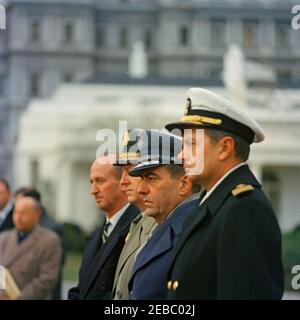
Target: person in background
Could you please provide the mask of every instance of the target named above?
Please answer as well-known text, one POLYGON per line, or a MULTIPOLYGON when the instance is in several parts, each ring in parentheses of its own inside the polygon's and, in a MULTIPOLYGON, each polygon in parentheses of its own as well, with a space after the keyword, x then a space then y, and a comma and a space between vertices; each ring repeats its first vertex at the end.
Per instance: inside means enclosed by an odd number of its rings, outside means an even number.
POLYGON ((111 293, 113 285, 115 273, 119 257, 124 245, 126 236, 132 221, 139 213, 139 209, 133 205, 128 203, 127 196, 120 184, 121 174, 120 168, 112 165, 116 159, 116 155, 103 155, 93 162, 90 169, 90 179, 91 187, 90 192, 94 197, 98 208, 103 210, 106 218, 106 223, 92 234, 86 246, 83 257, 79 273, 79 282, 77 286, 70 289, 68 297, 71 300, 98 300, 111 299, 111 293))
MULTIPOLYGON (((41 210, 38 202, 33 197, 23 197, 16 200, 13 215, 13 221, 15 228, 10 230, 5 231, 0 234, 0 264, 9 270, 14 280, 20 291, 19 300, 39 300, 49 298, 52 290, 57 280, 61 262, 62 253, 59 238, 55 233, 40 226, 38 222, 41 214, 41 210)), ((2 296, 2 299, 7 299, 7 296, 2 296)))
POLYGON ((63 266, 65 262, 66 252, 64 242, 64 234, 63 227, 54 220, 47 212, 46 208, 42 204, 42 200, 40 192, 36 189, 29 187, 22 187, 15 191, 15 199, 19 199, 21 197, 25 196, 34 198, 39 203, 41 210, 41 216, 39 222, 40 225, 45 228, 53 231, 59 236, 61 245, 62 253, 61 265, 60 269, 57 283, 53 290, 52 295, 52 300, 61 300, 62 280, 62 276, 63 266))
POLYGON ((0 178, 0 232, 4 231, 5 230, 10 229, 14 227, 12 219, 13 207, 12 197, 12 193, 10 187, 10 186, 7 180, 3 178, 0 178))
POLYGON ((137 145, 139 136, 142 130, 132 129, 124 134, 122 149, 122 152, 118 155, 118 159, 115 165, 120 166, 122 171, 122 176, 120 182, 126 193, 128 198, 128 202, 133 204, 140 209, 141 213, 132 221, 129 232, 126 238, 126 241, 120 256, 116 270, 112 295, 113 300, 128 300, 129 298, 128 284, 132 273, 134 262, 135 264, 136 253, 144 244, 150 236, 152 231, 156 226, 155 219, 144 214, 145 206, 142 195, 138 194, 137 190, 141 180, 139 177, 133 177, 129 176, 129 170, 133 168, 137 163, 140 155, 137 145))

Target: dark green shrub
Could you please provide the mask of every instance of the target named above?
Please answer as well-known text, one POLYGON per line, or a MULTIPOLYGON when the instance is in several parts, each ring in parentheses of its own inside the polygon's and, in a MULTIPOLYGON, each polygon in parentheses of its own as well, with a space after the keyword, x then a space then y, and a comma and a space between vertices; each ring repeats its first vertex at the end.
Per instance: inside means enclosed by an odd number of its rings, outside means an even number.
POLYGON ((83 230, 78 225, 71 223, 65 222, 67 223, 63 223, 64 235, 65 244, 65 248, 67 252, 83 252, 86 242, 86 236, 83 230))
POLYGON ((294 265, 300 265, 300 226, 299 226, 292 231, 283 235, 283 241, 282 245, 283 253, 283 259, 285 278, 285 286, 286 290, 294 290, 291 286, 291 281, 295 274, 292 274, 291 271, 294 265))

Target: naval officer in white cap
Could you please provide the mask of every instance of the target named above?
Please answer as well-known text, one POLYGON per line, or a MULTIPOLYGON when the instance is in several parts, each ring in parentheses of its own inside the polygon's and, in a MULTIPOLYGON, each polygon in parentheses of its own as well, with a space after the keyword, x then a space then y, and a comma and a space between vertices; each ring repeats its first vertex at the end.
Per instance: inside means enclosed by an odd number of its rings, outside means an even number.
POLYGON ((201 185, 205 191, 201 196, 199 205, 189 217, 175 249, 175 253, 168 275, 168 299, 281 299, 283 292, 283 272, 281 254, 281 233, 272 206, 261 188, 262 187, 250 170, 246 163, 252 142, 261 142, 264 138, 264 132, 257 122, 229 101, 214 93, 201 88, 190 88, 187 93, 187 104, 184 116, 179 122, 166 125, 167 130, 180 129, 183 134, 183 150, 179 156, 183 161, 185 170, 191 180, 201 185), (197 157, 201 159, 202 166, 197 168, 197 157))

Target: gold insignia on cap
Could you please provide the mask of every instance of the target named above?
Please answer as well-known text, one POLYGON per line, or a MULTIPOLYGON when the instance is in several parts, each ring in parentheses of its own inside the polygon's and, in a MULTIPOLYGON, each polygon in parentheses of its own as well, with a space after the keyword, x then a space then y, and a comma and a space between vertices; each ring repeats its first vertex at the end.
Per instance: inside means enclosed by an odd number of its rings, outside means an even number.
POLYGON ((192 99, 188 98, 187 97, 186 104, 184 112, 184 116, 185 116, 189 113, 188 112, 191 108, 191 100, 192 99))
POLYGON ((191 115, 187 116, 184 116, 181 120, 181 121, 190 123, 203 124, 221 125, 222 124, 222 120, 220 119, 208 117, 195 115, 191 115))
POLYGON ((122 153, 119 155, 119 159, 122 160, 127 160, 125 161, 130 160, 128 161, 133 160, 138 160, 140 155, 139 152, 129 152, 127 153, 122 153))
POLYGON ((173 286, 173 290, 176 291, 179 286, 179 282, 178 281, 174 281, 173 286))
POLYGON ((248 184, 239 184, 241 185, 237 185, 231 192, 233 196, 238 196, 238 195, 255 189, 252 185, 248 184))
POLYGON ((167 286, 168 290, 171 290, 173 284, 172 281, 168 281, 167 286))
POLYGON ((127 130, 124 134, 123 138, 123 142, 122 140, 124 146, 126 146, 128 144, 129 140, 129 134, 127 130))

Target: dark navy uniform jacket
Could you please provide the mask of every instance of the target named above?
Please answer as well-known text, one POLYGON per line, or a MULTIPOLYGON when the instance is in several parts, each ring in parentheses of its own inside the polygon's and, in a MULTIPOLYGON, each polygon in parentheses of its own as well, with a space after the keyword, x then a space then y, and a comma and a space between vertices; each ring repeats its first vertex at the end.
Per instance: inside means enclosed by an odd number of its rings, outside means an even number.
POLYGON ((187 220, 181 236, 176 246, 168 276, 168 299, 281 299, 283 292, 283 272, 281 254, 281 233, 274 213, 271 204, 261 189, 261 186, 249 169, 247 164, 238 168, 228 175, 205 201, 193 211, 187 220))

